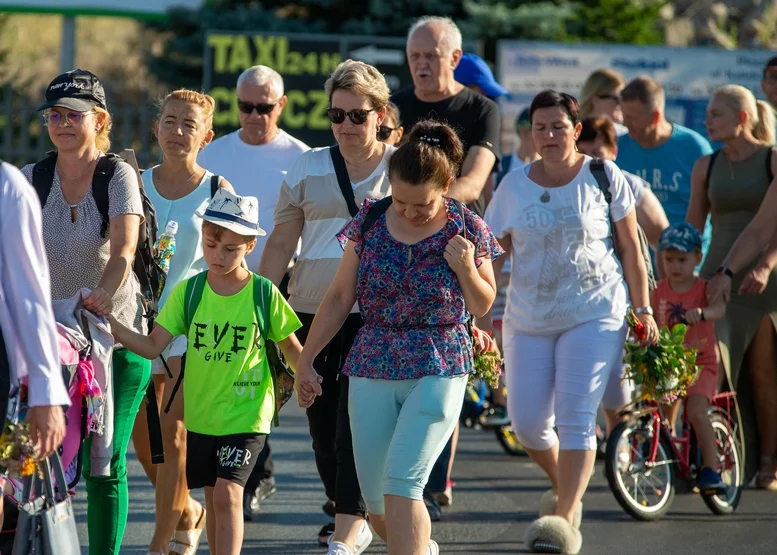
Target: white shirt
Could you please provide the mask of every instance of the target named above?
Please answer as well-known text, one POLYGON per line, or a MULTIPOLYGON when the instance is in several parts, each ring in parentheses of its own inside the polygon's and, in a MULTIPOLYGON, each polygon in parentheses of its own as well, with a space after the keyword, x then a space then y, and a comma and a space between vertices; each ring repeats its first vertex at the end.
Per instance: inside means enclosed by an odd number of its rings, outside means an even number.
MULTIPOLYGON (((559 333, 589 321, 612 317, 622 321, 628 305, 627 290, 620 263, 614 252, 607 204, 590 170, 590 157, 586 157, 583 167, 571 182, 560 187, 545 189, 528 178, 530 165, 508 174, 496 191, 484 217, 497 238, 511 237, 512 270, 504 318, 505 325, 523 333, 559 333), (546 191, 549 197, 546 202, 540 201, 546 191)), ((634 208, 634 197, 622 173, 613 162, 605 161, 605 167, 611 184, 612 200, 610 208, 613 222, 621 220, 634 208)))
POLYGON ((214 141, 203 150, 198 158, 198 163, 214 174, 222 176, 230 182, 238 195, 254 196, 258 198, 259 206, 259 225, 268 235, 257 238, 256 248, 246 258, 249 269, 253 271, 257 270, 266 241, 274 228, 273 215, 285 175, 302 153, 310 149, 307 145, 291 136, 283 130, 279 130, 278 135, 269 143, 262 145, 250 145, 244 142, 236 131, 214 141))
POLYGON ((4 162, 0 171, 0 321, 11 371, 11 384, 16 386, 23 377, 28 376, 30 406, 70 405, 69 396, 63 381, 59 359, 56 326, 51 303, 51 289, 49 271, 42 235, 42 217, 40 203, 34 190, 19 170, 4 162))

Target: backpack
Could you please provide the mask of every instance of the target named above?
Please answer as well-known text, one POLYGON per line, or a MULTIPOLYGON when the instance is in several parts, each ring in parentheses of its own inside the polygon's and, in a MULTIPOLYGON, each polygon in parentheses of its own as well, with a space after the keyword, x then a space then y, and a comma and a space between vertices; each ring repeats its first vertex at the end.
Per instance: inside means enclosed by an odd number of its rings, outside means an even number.
MULTIPOLYGON (((158 224, 155 209, 145 193, 142 180, 138 179, 144 219, 140 227, 137 246, 133 264, 133 270, 139 282, 143 299, 144 316, 148 321, 150 329, 158 309, 158 291, 163 272, 156 264, 153 257, 153 248, 157 238, 158 224)), ((109 184, 119 164, 124 162, 123 158, 117 154, 109 153, 98 160, 93 177, 91 191, 102 220, 100 235, 103 239, 108 236, 110 219, 109 214, 109 184)), ((38 194, 42 207, 44 207, 52 187, 57 160, 57 151, 51 151, 47 157, 34 165, 32 178, 32 184, 38 194)), ((134 161, 134 151, 130 157, 134 161)))
MULTIPOLYGON (((602 192, 609 208, 612 200, 612 195, 610 191, 610 182, 605 169, 604 159, 596 158, 591 161, 590 166, 590 170, 597 182, 599 188, 602 192)), ((656 288, 656 283, 650 251, 650 247, 643 229, 637 224, 638 235, 641 253, 645 266, 647 275, 649 292, 652 292, 656 288)), ((621 258, 618 252, 616 228, 610 214, 609 218, 614 250, 619 259, 621 258)))
MULTIPOLYGON (((269 339, 269 325, 270 303, 274 287, 271 281, 261 276, 252 273, 252 283, 255 314, 258 323, 259 333, 265 345, 266 356, 272 380, 276 403, 273 419, 273 424, 276 428, 279 424, 278 414, 280 410, 291 397, 294 390, 294 373, 286 362, 279 346, 269 339)), ((207 280, 207 270, 188 279, 186 283, 185 296, 185 322, 188 336, 188 332, 193 322, 193 318, 201 301, 207 280)), ((169 412, 174 398, 182 383, 184 376, 186 354, 182 359, 181 370, 171 393, 165 412, 169 412)))
POLYGON ((513 154, 511 153, 501 157, 499 169, 497 173, 497 177, 495 185, 493 190, 496 190, 501 182, 510 170, 511 164, 512 164, 513 154))

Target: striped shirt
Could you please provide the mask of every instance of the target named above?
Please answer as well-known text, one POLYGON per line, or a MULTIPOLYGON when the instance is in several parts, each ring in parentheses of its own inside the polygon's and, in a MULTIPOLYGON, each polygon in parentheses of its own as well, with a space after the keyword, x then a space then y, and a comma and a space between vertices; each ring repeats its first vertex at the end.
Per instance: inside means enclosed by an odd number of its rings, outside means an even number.
MULTIPOLYGON (((339 187, 328 146, 307 151, 301 155, 288 173, 282 185, 274 216, 274 225, 278 225, 303 218, 302 247, 293 270, 288 289, 290 306, 297 312, 315 314, 334 278, 343 253, 336 236, 351 219, 345 200, 339 187)), ((387 145, 383 160, 369 177, 357 183, 352 183, 357 206, 361 206, 365 199, 381 199, 391 193, 388 177, 388 158, 397 149, 387 145)), ((358 307, 354 306, 351 312, 358 312, 358 307)))

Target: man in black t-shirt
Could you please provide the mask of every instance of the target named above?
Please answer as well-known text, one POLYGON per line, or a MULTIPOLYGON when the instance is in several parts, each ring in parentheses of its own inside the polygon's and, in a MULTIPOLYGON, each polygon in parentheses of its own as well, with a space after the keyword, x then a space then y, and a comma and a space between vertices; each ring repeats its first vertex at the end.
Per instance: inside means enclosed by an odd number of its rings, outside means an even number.
POLYGON ((465 87, 454 80, 454 71, 462 56, 462 42, 460 30, 450 19, 439 17, 425 17, 418 20, 410 29, 406 50, 410 70, 414 85, 393 94, 391 100, 398 107, 404 128, 409 131, 416 122, 426 119, 433 119, 446 122, 455 130, 463 143, 466 154, 459 176, 450 188, 450 196, 468 204, 481 216, 484 210, 483 192, 500 154, 499 143, 501 122, 497 105, 486 97, 465 87))

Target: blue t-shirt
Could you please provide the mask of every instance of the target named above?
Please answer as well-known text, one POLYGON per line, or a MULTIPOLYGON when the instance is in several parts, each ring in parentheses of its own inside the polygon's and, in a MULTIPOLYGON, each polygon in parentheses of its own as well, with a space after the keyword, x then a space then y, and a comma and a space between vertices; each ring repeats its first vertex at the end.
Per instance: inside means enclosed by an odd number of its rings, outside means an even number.
MULTIPOLYGON (((691 189, 691 175, 694 165, 702 156, 711 154, 713 150, 709 142, 697 132, 677 124, 673 124, 673 131, 670 139, 660 146, 652 148, 643 148, 628 134, 619 137, 617 163, 620 168, 644 178, 661 203, 672 227, 684 222, 690 201, 691 189)), ((711 236, 711 224, 708 218, 703 234, 703 251, 706 255, 711 236)))

